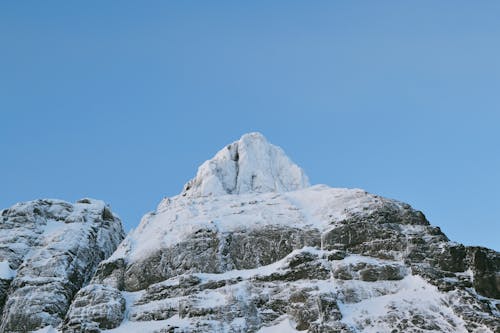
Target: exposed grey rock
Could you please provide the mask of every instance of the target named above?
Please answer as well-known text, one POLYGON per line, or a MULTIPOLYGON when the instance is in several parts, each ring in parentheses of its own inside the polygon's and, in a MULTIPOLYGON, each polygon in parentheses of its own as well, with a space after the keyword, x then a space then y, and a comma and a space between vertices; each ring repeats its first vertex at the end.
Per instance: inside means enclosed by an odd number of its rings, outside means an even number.
POLYGON ((229 233, 218 233, 214 230, 206 229, 198 229, 185 240, 178 243, 174 246, 158 250, 147 258, 125 265, 123 259, 102 262, 93 281, 117 280, 109 283, 114 286, 126 291, 135 291, 143 289, 150 285, 178 275, 192 272, 219 273, 234 269, 250 269, 270 264, 283 258, 292 251, 307 246, 319 246, 321 236, 317 230, 304 230, 296 228, 266 226, 261 229, 229 233))
POLYGON ((115 249, 124 236, 120 220, 109 209, 103 202, 89 199, 85 199, 73 205, 66 202, 54 200, 40 200, 17 204, 3 212, 0 221, 0 261, 8 262, 11 268, 17 272, 11 281, 0 280, 0 305, 5 300, 0 323, 0 332, 26 332, 50 325, 56 328, 63 319, 76 292, 90 280, 99 262, 109 256, 115 249))
POLYGON ((480 247, 467 247, 466 252, 465 266, 473 271, 473 286, 478 293, 488 297, 500 299, 500 253, 492 250, 480 247))
POLYGON ((0 279, 0 313, 2 313, 2 312, 6 297, 7 297, 7 293, 11 280, 9 279, 0 279))
POLYGON ((77 294, 68 312, 67 318, 72 318, 65 323, 65 332, 98 331, 98 329, 104 329, 117 327, 122 322, 125 309, 125 300, 119 291, 111 287, 100 285, 91 284, 81 289, 77 294), (84 325, 80 324, 84 321, 84 325))
POLYGON ((385 281, 402 280, 409 273, 405 266, 395 263, 385 264, 387 263, 380 262, 376 264, 363 262, 358 263, 341 264, 336 266, 332 273, 336 279, 347 280, 357 279, 364 281, 380 281, 387 280, 385 281))

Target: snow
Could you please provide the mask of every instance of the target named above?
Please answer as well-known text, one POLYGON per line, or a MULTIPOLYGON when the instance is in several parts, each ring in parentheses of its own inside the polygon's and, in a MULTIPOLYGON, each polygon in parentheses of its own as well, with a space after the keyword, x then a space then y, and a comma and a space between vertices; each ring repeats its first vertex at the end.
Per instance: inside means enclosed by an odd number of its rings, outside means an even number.
POLYGON ((405 314, 411 319, 413 313, 423 314, 427 321, 436 323, 443 328, 447 328, 446 332, 467 332, 463 320, 459 317, 447 306, 445 306, 445 299, 444 294, 438 291, 436 287, 428 283, 419 276, 408 275, 402 280, 397 282, 387 281, 382 281, 375 284, 358 281, 348 281, 354 289, 360 291, 365 291, 365 296, 367 298, 356 303, 339 303, 339 308, 343 316, 342 321, 352 327, 356 328, 361 332, 372 332, 391 331, 391 320, 377 320, 379 319, 390 316, 391 312, 397 312, 398 315, 405 314), (369 290, 375 291, 374 286, 385 291, 383 295, 377 295, 369 290), (372 323, 369 325, 365 324, 368 322, 372 323))
POLYGON ((188 328, 190 324, 189 319, 185 318, 181 318, 177 315, 170 318, 165 320, 149 321, 131 321, 125 320, 118 328, 107 330, 101 330, 101 332, 118 333, 143 332, 151 332, 158 331, 170 327, 188 328))
POLYGON ((58 333, 58 331, 56 329, 49 325, 49 326, 44 327, 38 330, 31 332, 34 333, 58 333))
POLYGON ((263 327, 256 332, 258 333, 292 333, 299 332, 293 327, 297 326, 290 319, 286 317, 285 319, 281 321, 276 325, 267 327, 263 327))
POLYGON ((199 196, 249 193, 282 192, 308 187, 309 181, 302 169, 292 162, 280 148, 269 143, 261 133, 250 133, 244 135, 237 141, 220 150, 212 159, 205 162, 199 167, 196 177, 185 186, 184 194, 193 197, 199 196))
POLYGON ((283 195, 293 204, 301 210, 309 222, 320 221, 315 223, 324 226, 326 222, 340 221, 345 219, 354 214, 365 214, 368 210, 372 210, 383 203, 382 199, 363 190, 359 189, 333 188, 323 185, 316 185, 302 191, 292 191, 283 195))
POLYGON ((60 221, 50 220, 49 219, 43 229, 43 233, 45 234, 49 234, 59 232, 66 226, 66 224, 60 221))
MULTIPOLYGON (((395 261, 391 260, 387 260, 360 255, 354 254, 352 254, 339 261, 335 262, 340 262, 345 265, 363 263, 371 264, 375 265, 392 263, 396 263, 395 261)), ((403 261, 399 263, 403 264, 403 261)))
POLYGON ((333 227, 335 223, 339 222, 354 214, 368 214, 384 203, 383 199, 358 189, 331 188, 324 185, 317 185, 300 190, 283 193, 255 193, 235 195, 225 195, 193 198, 180 195, 163 201, 159 206, 156 212, 145 215, 138 227, 131 232, 109 260, 126 257, 132 261, 141 260, 161 248, 167 248, 189 238, 190 235, 201 229, 209 230, 220 233, 232 232, 272 225, 277 226, 287 226, 305 229, 310 228, 326 231, 333 227))
POLYGON ((11 269, 8 261, 0 261, 0 279, 6 280, 10 280, 14 278, 16 275, 16 271, 11 269))
MULTIPOLYGON (((181 331, 189 331, 190 326, 192 325, 192 321, 188 318, 181 318, 177 315, 175 315, 170 318, 165 320, 145 321, 130 321, 126 320, 118 327, 114 329, 104 330, 100 332, 115 333, 146 332, 154 332, 171 327, 177 327, 181 331)), ((257 333, 291 333, 300 332, 294 329, 295 323, 286 317, 283 320, 274 326, 264 327, 257 331, 257 333)), ((244 328, 246 323, 245 318, 236 318, 230 323, 233 327, 238 326, 244 328)), ((37 333, 54 333, 57 331, 37 331, 37 333)), ((230 332, 226 329, 222 328, 221 332, 230 332)))

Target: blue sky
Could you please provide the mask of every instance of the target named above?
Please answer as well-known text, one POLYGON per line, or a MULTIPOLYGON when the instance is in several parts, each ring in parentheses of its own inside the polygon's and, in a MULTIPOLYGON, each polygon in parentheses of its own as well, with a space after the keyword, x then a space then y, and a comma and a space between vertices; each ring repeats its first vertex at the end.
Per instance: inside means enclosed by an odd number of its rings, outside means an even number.
POLYGON ((304 168, 312 182, 338 187, 355 187, 407 202, 421 210, 454 241, 500 249, 500 191, 500 19, 499 1, 375 1, 181 1, 103 1, 70 2, 64 1, 4 1, 0 3, 0 189, 0 207, 7 208, 16 202, 45 197, 74 201, 87 196, 106 200, 122 218, 127 229, 135 227, 143 214, 154 209, 161 198, 179 193, 184 183, 195 175, 197 167, 224 145, 239 138, 245 132, 260 131, 273 143, 282 146, 292 159, 304 168))

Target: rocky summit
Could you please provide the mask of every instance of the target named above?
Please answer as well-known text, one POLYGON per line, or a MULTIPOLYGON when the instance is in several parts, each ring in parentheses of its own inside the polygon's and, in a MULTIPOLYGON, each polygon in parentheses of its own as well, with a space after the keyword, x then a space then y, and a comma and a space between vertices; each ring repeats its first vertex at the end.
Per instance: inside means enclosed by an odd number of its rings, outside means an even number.
POLYGON ((270 144, 260 133, 250 133, 224 148, 200 167, 194 179, 188 182, 178 196, 164 199, 154 212, 146 214, 138 226, 114 249, 122 237, 121 223, 103 203, 85 200, 73 205, 62 202, 39 201, 18 205, 2 212, 0 243, 0 304, 4 304, 1 325, 1 332, 152 332, 162 333, 171 332, 350 332, 500 332, 500 254, 487 248, 465 246, 451 241, 419 211, 402 202, 385 198, 357 189, 342 189, 319 185, 310 186, 307 176, 280 148, 270 144))

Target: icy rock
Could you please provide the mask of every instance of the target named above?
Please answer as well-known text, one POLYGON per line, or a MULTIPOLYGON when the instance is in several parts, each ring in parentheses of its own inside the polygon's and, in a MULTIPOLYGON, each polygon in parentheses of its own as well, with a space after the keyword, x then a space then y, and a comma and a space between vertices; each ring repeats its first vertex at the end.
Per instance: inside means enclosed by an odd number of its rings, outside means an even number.
POLYGON ((182 195, 191 196, 197 196, 252 193, 277 192, 292 191, 309 186, 308 179, 303 170, 291 161, 285 154, 282 149, 269 143, 261 133, 250 133, 242 136, 240 140, 229 145, 220 151, 211 159, 201 165, 195 178, 185 185, 182 195))
POLYGON ((111 287, 91 284, 81 289, 75 297, 77 301, 73 302, 68 312, 67 318, 72 318, 65 323, 65 332, 76 332, 112 328, 116 327, 122 322, 125 309, 125 300, 119 291, 111 287), (83 318, 85 321, 85 325, 80 325, 83 318))
POLYGON ((10 275, 10 279, 0 279, 0 311, 3 299, 5 303, 0 321, 0 332, 23 332, 36 330, 49 325, 58 326, 66 314, 73 296, 92 276, 99 262, 109 256, 116 248, 124 236, 121 223, 118 217, 112 214, 108 207, 101 201, 86 199, 82 202, 72 204, 57 200, 40 200, 16 204, 12 207, 3 211, 0 220, 0 262, 8 262, 11 270, 17 272, 10 275))

